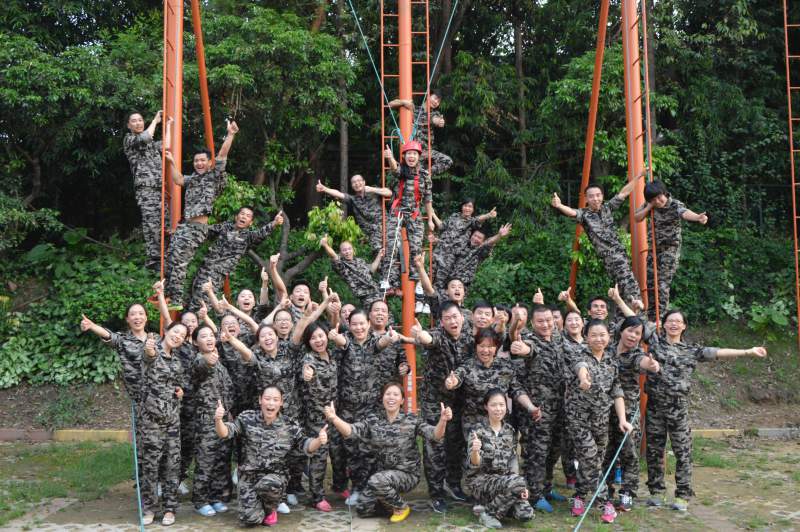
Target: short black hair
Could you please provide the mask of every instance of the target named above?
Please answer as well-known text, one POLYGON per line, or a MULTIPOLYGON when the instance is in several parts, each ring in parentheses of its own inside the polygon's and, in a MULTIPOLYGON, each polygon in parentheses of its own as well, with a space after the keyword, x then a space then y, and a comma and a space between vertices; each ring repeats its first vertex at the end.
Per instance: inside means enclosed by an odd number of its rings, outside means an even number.
POLYGON ((596 319, 590 319, 586 324, 584 328, 584 336, 588 336, 588 332, 592 327, 601 326, 608 332, 609 330, 608 324, 604 320, 596 319))
POLYGON ((471 235, 475 233, 480 233, 487 237, 488 233, 486 229, 481 227, 477 227, 473 229, 470 234, 471 235))
POLYGON ((247 209, 251 211, 255 217, 256 211, 256 210, 254 206, 250 205, 243 205, 238 209, 237 213, 241 212, 243 209, 247 209))
POLYGON ((485 327, 478 330, 474 336, 474 341, 477 346, 482 340, 487 339, 491 340, 491 341, 495 347, 499 347, 502 341, 500 334, 490 327, 485 327))
POLYGON ((473 304, 472 309, 473 314, 477 309, 482 308, 488 308, 493 311, 492 312, 494 315, 494 308, 488 301, 481 299, 479 299, 473 304))
POLYGON ((318 321, 315 321, 308 326, 304 332, 302 336, 302 343, 309 351, 313 351, 310 344, 310 340, 314 333, 318 330, 322 330, 326 336, 326 341, 329 329, 325 324, 318 321))
POLYGON ((306 280, 302 279, 299 279, 292 282, 290 292, 293 292, 296 287, 301 286, 306 286, 309 290, 310 292, 311 288, 311 285, 306 280))
POLYGON ((193 158, 201 154, 205 154, 209 160, 213 157, 212 156, 211 151, 206 148, 195 149, 193 156, 193 158))
POLYGON ((365 320, 368 321, 368 316, 365 310, 361 308, 354 308, 351 312, 348 317, 348 323, 351 323, 354 316, 359 315, 363 315, 365 320))
POLYGON ((487 392, 484 396, 484 405, 488 405, 489 401, 494 397, 499 395, 505 398, 506 395, 504 390, 500 388, 496 387, 487 391, 487 392))
POLYGON ((669 193, 667 190, 666 186, 662 181, 658 180, 654 180, 647 183, 644 188, 644 197, 647 202, 649 202, 653 200, 660 195, 664 195, 669 197, 669 193))
POLYGON ((589 189, 594 188, 598 188, 604 195, 604 192, 603 188, 599 183, 595 182, 591 182, 587 184, 587 185, 584 189, 584 194, 586 194, 589 189))
POLYGON ((635 315, 633 316, 628 316, 623 320, 618 329, 620 333, 628 328, 642 326, 645 324, 640 317, 635 315))
POLYGON ((370 303, 368 310, 371 313, 376 303, 382 303, 387 306, 387 311, 388 309, 388 303, 382 299, 376 299, 370 303))
POLYGON ((458 304, 451 300, 446 300, 440 305, 439 314, 441 316, 452 308, 454 307, 458 309, 460 311, 461 310, 458 304))
POLYGON ((464 282, 461 278, 456 275, 452 275, 447 278, 445 285, 446 287, 450 285, 448 284, 453 281, 458 281, 462 283, 463 286, 464 282))
MULTIPOLYGON (((199 332, 204 329, 208 329, 212 331, 212 333, 216 335, 213 328, 209 324, 202 323, 196 327, 191 336, 193 341, 196 342, 199 336, 199 332)), ((167 329, 168 331, 174 323, 181 323, 174 320, 167 329)))
POLYGON ((548 307, 551 311, 555 313, 556 312, 563 315, 563 312, 560 306, 553 304, 549 305, 548 306, 548 307))
POLYGON ((471 197, 466 197, 460 202, 460 206, 466 205, 466 204, 470 203, 474 206, 476 203, 475 204, 475 199, 471 197))
POLYGON ((605 298, 599 295, 595 295, 591 297, 590 298, 587 303, 587 309, 590 309, 593 302, 599 300, 605 303, 608 308, 608 303, 605 298))
POLYGON ((441 100, 442 98, 442 93, 440 89, 434 89, 430 91, 430 95, 433 96, 435 96, 441 100))
POLYGON ((538 313, 549 312, 551 312, 551 310, 548 306, 541 304, 536 303, 532 306, 531 315, 532 316, 538 313))

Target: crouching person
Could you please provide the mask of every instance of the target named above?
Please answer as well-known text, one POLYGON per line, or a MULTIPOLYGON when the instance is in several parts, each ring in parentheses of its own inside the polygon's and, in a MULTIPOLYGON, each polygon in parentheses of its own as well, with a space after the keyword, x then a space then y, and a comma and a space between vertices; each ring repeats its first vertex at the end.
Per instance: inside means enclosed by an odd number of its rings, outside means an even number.
POLYGON ((282 390, 275 386, 265 387, 259 398, 260 412, 253 410, 244 411, 232 422, 224 422, 226 411, 220 402, 215 413, 215 429, 218 436, 224 439, 239 437, 242 448, 242 456, 238 468, 239 519, 245 526, 262 524, 270 526, 277 523, 277 507, 283 498, 287 483, 285 465, 290 454, 294 449, 299 449, 310 455, 327 443, 327 424, 322 428, 315 439, 308 438, 295 422, 280 415, 283 398, 282 390))

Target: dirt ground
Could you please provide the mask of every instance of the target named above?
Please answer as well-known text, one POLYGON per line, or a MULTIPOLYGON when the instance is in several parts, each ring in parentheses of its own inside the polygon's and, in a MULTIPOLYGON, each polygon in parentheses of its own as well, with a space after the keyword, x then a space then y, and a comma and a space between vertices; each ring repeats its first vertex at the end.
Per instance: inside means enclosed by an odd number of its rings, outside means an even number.
MULTIPOLYGON (((631 513, 621 514, 613 526, 600 524, 598 511, 591 511, 583 526, 583 530, 663 530, 696 531, 759 530, 781 531, 800 530, 800 512, 797 507, 797 495, 800 490, 800 440, 785 441, 743 438, 732 438, 724 440, 697 440, 695 444, 694 486, 697 493, 686 513, 637 506, 631 513)), ((391 530, 460 531, 482 531, 467 506, 451 507, 451 511, 445 516, 434 514, 428 507, 424 484, 407 496, 413 510, 408 520, 401 525, 390 525, 385 519, 359 519, 348 512, 341 498, 335 495, 329 498, 335 510, 327 515, 301 506, 294 508, 289 516, 281 516, 276 529, 308 532, 325 531, 387 531, 391 530)), ((80 503, 65 499, 52 501, 36 513, 9 523, 3 530, 137 531, 136 499, 132 481, 117 485, 101 499, 80 503)), ((204 518, 192 512, 190 502, 184 499, 178 512, 178 521, 171 529, 178 531, 198 530, 221 531, 239 530, 234 508, 227 514, 204 518)), ((577 521, 569 515, 567 502, 557 504, 554 514, 540 514, 524 529, 549 530, 572 530, 577 521)), ((521 530, 508 521, 507 530, 521 530)), ((646 493, 643 476, 640 497, 646 493)), ((9 446, 2 452, 12 452, 9 446)))

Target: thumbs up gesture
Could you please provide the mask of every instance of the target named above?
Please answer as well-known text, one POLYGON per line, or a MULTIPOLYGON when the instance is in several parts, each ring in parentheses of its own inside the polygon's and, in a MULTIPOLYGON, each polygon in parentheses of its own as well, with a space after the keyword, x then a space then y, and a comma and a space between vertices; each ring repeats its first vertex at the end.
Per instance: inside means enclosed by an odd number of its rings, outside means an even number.
POLYGON ((533 303, 541 305, 544 304, 544 298, 542 292, 540 288, 537 288, 537 292, 536 293, 533 297, 533 303))
POLYGON ((336 412, 335 408, 334 403, 335 402, 331 401, 330 405, 325 406, 324 409, 324 413, 325 417, 327 420, 331 420, 336 417, 336 412))
POLYGON ((389 146, 388 143, 386 146, 385 144, 384 154, 384 158, 391 160, 393 157, 392 151, 389 146))
POLYGON ((215 419, 220 419, 220 420, 224 418, 226 411, 221 401, 219 400, 218 399, 217 406, 214 416, 215 419))
POLYGON ((472 433, 470 438, 471 440, 471 452, 472 452, 476 453, 481 451, 482 445, 481 440, 478 438, 477 433, 473 432, 472 433))
POLYGON ((325 186, 320 182, 322 181, 318 180, 316 186, 316 191, 319 193, 323 193, 325 190, 325 186))
POLYGON ((440 419, 447 421, 449 421, 452 419, 453 415, 452 411, 450 407, 445 407, 444 403, 440 403, 441 411, 440 415, 440 419))
POLYGON ((445 386, 447 390, 451 390, 455 389, 458 385, 459 381, 457 377, 452 370, 445 380, 445 386))
POLYGON ((328 440, 328 436, 327 432, 328 424, 325 424, 319 432, 318 434, 318 438, 320 442, 321 446, 327 444, 328 440))
POLYGON ((312 366, 308 364, 305 364, 303 370, 303 378, 305 382, 307 382, 311 381, 314 375, 314 370, 312 366))
POLYGON ((85 314, 81 314, 82 318, 80 324, 80 329, 84 332, 90 329, 94 324, 85 314))

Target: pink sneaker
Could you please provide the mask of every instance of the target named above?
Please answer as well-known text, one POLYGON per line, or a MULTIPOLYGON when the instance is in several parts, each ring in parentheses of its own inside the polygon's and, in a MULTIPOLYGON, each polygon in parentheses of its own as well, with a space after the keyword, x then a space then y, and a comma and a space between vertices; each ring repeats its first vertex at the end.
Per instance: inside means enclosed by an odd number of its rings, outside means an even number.
POLYGON ((323 499, 315 505, 315 508, 320 511, 325 512, 329 512, 333 509, 332 508, 328 501, 324 499, 323 499))
POLYGON ((603 508, 603 513, 601 517, 602 521, 609 523, 613 523, 616 517, 617 517, 617 513, 612 502, 607 501, 603 508))
POLYGON ((271 513, 266 516, 262 522, 263 525, 268 526, 273 526, 277 524, 278 520, 278 516, 277 511, 273 510, 271 513))
POLYGON ((585 511, 585 507, 584 502, 582 498, 576 496, 573 501, 573 503, 571 511, 572 515, 578 517, 582 515, 585 511))
POLYGON ((344 499, 346 499, 350 497, 351 493, 349 490, 350 489, 344 489, 343 491, 339 492, 339 495, 344 499))
POLYGON ((574 477, 566 477, 566 487, 570 489, 574 489, 576 485, 576 478, 574 477))

